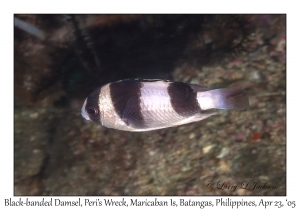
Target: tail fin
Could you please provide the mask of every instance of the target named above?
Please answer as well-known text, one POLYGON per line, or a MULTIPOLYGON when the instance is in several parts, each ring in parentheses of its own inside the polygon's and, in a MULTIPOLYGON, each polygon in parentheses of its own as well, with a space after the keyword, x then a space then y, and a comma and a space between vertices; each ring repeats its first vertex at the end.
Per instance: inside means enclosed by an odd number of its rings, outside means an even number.
POLYGON ((244 110, 248 108, 249 107, 249 103, 248 98, 245 91, 243 89, 235 88, 224 88, 222 89, 216 89, 208 91, 202 92, 198 92, 197 94, 197 98, 200 105, 201 109, 205 110, 208 109, 216 109, 237 110, 244 110))

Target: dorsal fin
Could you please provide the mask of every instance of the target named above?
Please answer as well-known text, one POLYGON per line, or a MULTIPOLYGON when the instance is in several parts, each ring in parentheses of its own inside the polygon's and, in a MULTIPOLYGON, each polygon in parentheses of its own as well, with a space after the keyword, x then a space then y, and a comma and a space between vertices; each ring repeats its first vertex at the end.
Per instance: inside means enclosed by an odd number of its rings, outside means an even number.
POLYGON ((136 78, 127 78, 129 79, 120 80, 117 82, 125 81, 129 81, 144 82, 155 82, 160 81, 169 82, 173 82, 169 80, 157 79, 150 79, 136 78))
POLYGON ((203 85, 189 84, 192 89, 197 92, 202 92, 207 91, 210 89, 208 87, 203 85))

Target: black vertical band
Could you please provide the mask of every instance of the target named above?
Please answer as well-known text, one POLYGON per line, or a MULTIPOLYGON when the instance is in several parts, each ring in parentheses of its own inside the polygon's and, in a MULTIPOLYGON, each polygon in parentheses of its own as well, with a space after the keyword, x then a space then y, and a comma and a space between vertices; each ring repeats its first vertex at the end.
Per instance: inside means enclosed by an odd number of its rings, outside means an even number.
POLYGON ((173 108, 179 115, 187 117, 195 114, 200 112, 201 110, 197 100, 197 93, 187 84, 179 82, 169 83, 168 91, 170 98, 171 104, 173 108))
POLYGON ((119 116, 128 126, 136 128, 143 128, 145 127, 140 105, 141 101, 140 96, 141 98, 141 92, 142 82, 141 82, 137 80, 121 80, 123 81, 114 82, 110 84, 110 93, 113 105, 116 112, 119 116))

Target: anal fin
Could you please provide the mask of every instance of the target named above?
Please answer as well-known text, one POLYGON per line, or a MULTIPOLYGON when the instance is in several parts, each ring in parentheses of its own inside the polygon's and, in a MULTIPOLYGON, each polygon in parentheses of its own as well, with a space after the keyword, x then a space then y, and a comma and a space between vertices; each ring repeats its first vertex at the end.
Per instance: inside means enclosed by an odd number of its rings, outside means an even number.
POLYGON ((207 112, 203 112, 195 116, 191 122, 195 122, 203 120, 209 117, 217 114, 217 112, 213 111, 205 111, 207 112))
POLYGON ((200 113, 196 115, 185 119, 180 121, 180 122, 175 125, 182 125, 191 123, 200 121, 205 119, 209 117, 217 114, 217 112, 213 111, 207 111, 200 113))

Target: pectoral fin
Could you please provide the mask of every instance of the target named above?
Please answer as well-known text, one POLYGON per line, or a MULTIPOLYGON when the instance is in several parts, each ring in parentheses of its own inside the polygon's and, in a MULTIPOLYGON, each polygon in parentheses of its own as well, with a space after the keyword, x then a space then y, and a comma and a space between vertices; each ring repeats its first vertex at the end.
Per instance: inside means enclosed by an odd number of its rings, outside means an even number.
POLYGON ((135 128, 139 128, 143 127, 144 123, 142 115, 138 106, 138 104, 139 102, 137 97, 135 96, 131 96, 133 97, 130 97, 123 112, 122 116, 122 120, 127 126, 135 128))

